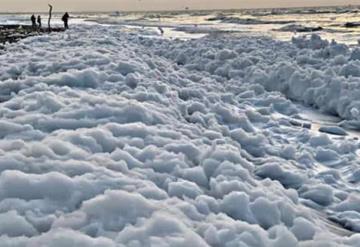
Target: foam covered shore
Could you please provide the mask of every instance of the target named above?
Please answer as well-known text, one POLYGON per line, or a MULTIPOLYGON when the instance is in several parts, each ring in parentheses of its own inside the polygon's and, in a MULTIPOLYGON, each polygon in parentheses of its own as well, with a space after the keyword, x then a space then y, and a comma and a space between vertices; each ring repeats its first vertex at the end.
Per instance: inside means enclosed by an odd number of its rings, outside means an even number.
POLYGON ((348 121, 343 123, 356 128, 360 128, 360 49, 350 49, 345 45, 325 41, 315 34, 308 38, 301 37, 293 39, 292 43, 278 41, 269 39, 239 38, 230 38, 226 36, 217 39, 213 38, 193 41, 193 45, 164 42, 155 48, 167 58, 172 58, 179 63, 194 71, 200 71, 227 79, 235 83, 248 83, 262 85, 266 90, 282 92, 287 97, 317 108, 324 112, 336 115, 348 121))
MULTIPOLYGON (((317 35, 307 39, 295 39, 291 43, 262 38, 219 35, 191 41, 167 40, 141 29, 136 32, 96 25, 79 26, 67 32, 28 38, 7 46, 0 56, 0 238, 1 246, 76 246, 265 246, 358 246, 360 235, 359 157, 360 141, 356 138, 317 132, 294 123, 301 122, 300 111, 293 100, 339 116, 344 120, 340 126, 358 129, 360 120, 360 50, 322 40, 317 35)), ((342 132, 333 126, 335 134, 342 132)))

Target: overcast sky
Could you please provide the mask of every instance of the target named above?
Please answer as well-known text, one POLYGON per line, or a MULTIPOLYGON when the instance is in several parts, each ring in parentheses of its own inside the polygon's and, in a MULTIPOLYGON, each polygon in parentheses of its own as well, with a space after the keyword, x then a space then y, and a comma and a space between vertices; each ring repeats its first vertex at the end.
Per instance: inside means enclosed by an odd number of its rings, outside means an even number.
POLYGON ((279 0, 0 0, 0 11, 46 11, 48 2, 52 3, 57 11, 61 11, 65 10, 72 11, 87 11, 91 10, 96 11, 134 10, 158 10, 183 9, 187 6, 191 9, 204 9, 247 8, 283 7, 304 6, 336 5, 353 4, 360 4, 360 0, 279 0))

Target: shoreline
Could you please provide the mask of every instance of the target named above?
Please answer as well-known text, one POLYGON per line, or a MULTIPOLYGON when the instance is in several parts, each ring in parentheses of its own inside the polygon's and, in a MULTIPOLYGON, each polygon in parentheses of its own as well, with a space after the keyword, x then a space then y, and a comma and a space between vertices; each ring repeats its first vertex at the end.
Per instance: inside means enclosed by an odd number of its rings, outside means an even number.
MULTIPOLYGON (((14 43, 19 41, 19 40, 34 36, 41 35, 45 33, 49 33, 49 29, 47 28, 33 28, 32 26, 28 25, 0 25, 0 50, 7 43, 14 43)), ((57 28, 52 28, 50 32, 61 32, 65 31, 65 29, 56 27, 57 28)))

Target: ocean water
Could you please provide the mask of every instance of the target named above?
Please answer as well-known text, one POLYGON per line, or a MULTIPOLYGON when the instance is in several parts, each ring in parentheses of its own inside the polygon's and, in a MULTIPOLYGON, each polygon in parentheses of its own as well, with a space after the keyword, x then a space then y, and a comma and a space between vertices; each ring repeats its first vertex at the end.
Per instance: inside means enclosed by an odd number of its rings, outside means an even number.
MULTIPOLYGON (((357 45, 360 33, 360 18, 359 7, 355 6, 345 6, 343 7, 303 8, 279 9, 272 9, 200 11, 160 12, 150 12, 146 13, 136 12, 119 12, 117 11, 105 13, 72 13, 72 24, 95 24, 110 25, 114 26, 119 25, 126 26, 130 29, 138 28, 147 29, 155 31, 160 27, 165 31, 164 36, 170 38, 181 38, 186 39, 202 37, 206 35, 226 32, 242 36, 266 36, 281 40, 290 40, 293 36, 307 35, 314 33, 321 35, 321 37, 329 40, 333 39, 340 43, 344 43, 350 45, 357 45), (353 27, 345 27, 350 24, 353 27), (305 30, 310 28, 314 30, 305 30)), ((5 24, 25 24, 29 23, 29 14, 0 14, 0 23, 5 24)), ((54 15, 53 20, 53 25, 61 25, 61 14, 59 13, 54 15)), ((47 19, 47 14, 43 13, 43 19, 47 19)))

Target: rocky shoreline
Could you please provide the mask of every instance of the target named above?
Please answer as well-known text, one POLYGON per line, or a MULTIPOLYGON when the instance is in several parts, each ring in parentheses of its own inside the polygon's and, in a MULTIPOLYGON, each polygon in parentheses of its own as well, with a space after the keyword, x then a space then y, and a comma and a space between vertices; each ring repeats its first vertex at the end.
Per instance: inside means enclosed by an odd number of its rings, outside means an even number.
MULTIPOLYGON (((0 25, 0 49, 4 47, 2 46, 7 43, 13 43, 25 38, 38 35, 39 35, 50 32, 48 28, 33 28, 32 26, 28 25, 0 25)), ((62 28, 51 28, 51 32, 61 32, 65 30, 62 28)))

